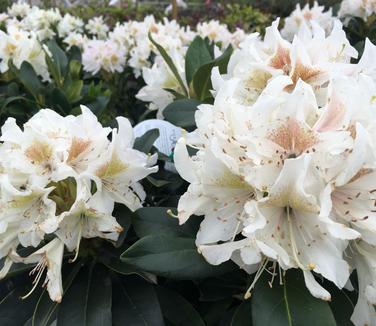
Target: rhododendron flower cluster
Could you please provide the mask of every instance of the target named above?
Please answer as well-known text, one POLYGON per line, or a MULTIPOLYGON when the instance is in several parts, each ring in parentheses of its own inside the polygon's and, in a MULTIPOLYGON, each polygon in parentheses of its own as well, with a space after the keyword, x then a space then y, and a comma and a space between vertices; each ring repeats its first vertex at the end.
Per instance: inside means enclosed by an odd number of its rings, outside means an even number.
POLYGON ((358 17, 366 21, 368 17, 376 13, 376 2, 373 0, 343 0, 341 4, 340 9, 338 15, 345 18, 345 22, 351 17, 358 17))
POLYGON ((157 170, 155 156, 150 156, 133 149, 133 130, 127 118, 117 117, 118 128, 103 128, 89 108, 81 107, 82 111, 81 115, 64 117, 48 109, 42 110, 25 123, 22 129, 18 126, 13 118, 9 118, 1 128, 0 160, 0 258, 7 257, 0 276, 4 277, 14 263, 37 264, 30 274, 35 275, 34 290, 47 268, 45 283, 52 300, 60 302, 62 297, 61 265, 65 246, 70 252, 75 252, 75 260, 79 253, 81 238, 102 238, 115 242, 123 229, 112 214, 115 203, 121 203, 133 211, 141 207, 146 194, 138 181, 157 170), (36 247, 37 251, 26 257, 19 255, 17 250, 22 247, 36 247))
MULTIPOLYGON (((170 21, 166 18, 161 22, 157 22, 153 16, 146 16, 143 21, 129 21, 122 23, 117 23, 115 27, 111 29, 106 23, 102 16, 92 18, 86 24, 80 17, 75 17, 68 13, 63 15, 56 9, 42 9, 36 6, 31 6, 25 2, 21 1, 13 4, 0 19, 5 28, 2 32, 3 38, 13 38, 14 34, 26 35, 31 40, 34 47, 41 47, 40 42, 55 38, 61 39, 68 49, 75 45, 83 51, 83 67, 85 71, 95 74, 101 71, 108 73, 122 73, 127 65, 133 69, 136 78, 140 76, 143 68, 151 66, 150 55, 159 53, 148 39, 148 33, 152 32, 154 39, 167 50, 179 52, 183 55, 187 47, 197 34, 207 38, 221 45, 223 49, 230 44, 237 46, 245 37, 244 30, 238 29, 233 33, 224 25, 216 21, 198 24, 195 32, 188 27, 181 26, 175 21, 170 21)), ((13 47, 26 47, 18 43, 26 37, 14 40, 12 47, 0 49, 0 59, 2 66, 2 72, 6 71, 8 67, 9 56, 12 55, 12 59, 20 62, 27 61, 33 65, 34 56, 26 56, 14 51, 13 47)), ((35 70, 47 80, 46 69, 47 65, 45 61, 38 57, 42 72, 35 70)), ((28 48, 32 48, 31 44, 28 48)))
POLYGON ((332 14, 332 10, 331 8, 326 12, 324 6, 319 6, 316 0, 311 8, 308 3, 302 9, 299 3, 296 8, 285 20, 284 26, 281 31, 281 35, 286 39, 292 41, 294 36, 299 29, 304 28, 313 29, 312 22, 314 22, 324 29, 327 34, 331 32, 334 22, 336 19, 332 14))
POLYGON ((306 286, 314 297, 330 301, 331 295, 317 278, 325 278, 340 288, 351 288, 350 275, 353 270, 357 271, 359 287, 359 298, 351 320, 358 326, 376 325, 376 269, 376 208, 376 109, 376 82, 371 60, 376 47, 367 41, 364 55, 358 64, 351 64, 350 59, 357 56, 356 50, 350 46, 340 25, 336 23, 328 36, 317 24, 312 24, 312 30, 304 29, 290 42, 282 38, 275 22, 267 31, 263 40, 256 34, 248 37, 230 59, 228 74, 221 76, 216 69, 212 74, 215 98, 214 104, 201 104, 195 116, 197 130, 180 139, 176 147, 174 158, 177 170, 191 185, 178 203, 178 217, 181 224, 193 215, 204 215, 196 240, 198 249, 208 262, 215 265, 231 260, 251 274, 256 273, 245 297, 249 297, 257 281, 266 268, 273 279, 288 269, 299 269, 303 272, 306 286), (188 155, 187 144, 198 151, 192 156, 188 155))

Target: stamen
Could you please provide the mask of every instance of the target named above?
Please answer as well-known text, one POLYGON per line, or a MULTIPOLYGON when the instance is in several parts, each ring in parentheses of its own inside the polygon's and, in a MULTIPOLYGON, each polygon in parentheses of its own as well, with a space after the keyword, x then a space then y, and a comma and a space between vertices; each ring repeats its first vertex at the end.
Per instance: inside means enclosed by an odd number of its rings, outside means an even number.
POLYGON ((274 281, 275 276, 277 275, 276 272, 276 266, 277 262, 273 262, 273 268, 272 277, 271 281, 268 282, 270 287, 271 289, 274 281))
POLYGON ((232 242, 234 241, 236 236, 238 232, 238 229, 240 225, 241 221, 238 221, 238 222, 235 229, 234 233, 231 239, 231 243, 232 242))
POLYGON ((282 285, 283 285, 283 281, 282 272, 280 265, 278 263, 279 273, 279 284, 282 285))
POLYGON ((42 259, 30 273, 29 275, 32 275, 36 272, 34 271, 38 271, 38 272, 35 278, 32 283, 34 285, 30 291, 24 296, 21 297, 22 301, 23 300, 27 298, 33 293, 36 288, 47 265, 47 263, 44 257, 42 259))
POLYGON ((83 224, 83 219, 84 217, 81 213, 80 220, 80 225, 78 237, 77 242, 76 248, 76 252, 74 258, 69 260, 69 263, 72 263, 76 261, 78 257, 80 246, 82 230, 83 224))
POLYGON ((251 292, 255 285, 258 280, 262 274, 266 267, 269 261, 267 258, 264 258, 264 259, 261 264, 256 274, 252 283, 244 295, 244 299, 249 299, 251 296, 251 292))
POLYGON ((299 268, 303 270, 307 270, 307 269, 300 261, 297 253, 298 251, 295 240, 292 227, 292 222, 290 216, 290 207, 287 206, 286 209, 288 222, 289 228, 290 239, 293 255, 299 268))

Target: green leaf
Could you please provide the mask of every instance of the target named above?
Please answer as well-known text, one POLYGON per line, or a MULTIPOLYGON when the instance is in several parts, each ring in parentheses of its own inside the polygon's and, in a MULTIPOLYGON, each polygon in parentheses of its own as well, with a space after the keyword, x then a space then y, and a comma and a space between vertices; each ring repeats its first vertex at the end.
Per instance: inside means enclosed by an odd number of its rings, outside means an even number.
POLYGON ((199 68, 196 72, 193 77, 193 88, 195 92, 197 99, 203 101, 207 98, 211 97, 210 90, 212 89, 211 78, 211 72, 214 66, 218 66, 220 73, 223 74, 227 72, 227 65, 233 51, 232 47, 230 45, 221 56, 208 63, 205 64, 199 68))
POLYGON ((252 315, 251 304, 251 300, 245 300, 237 307, 231 321, 231 326, 252 326, 252 315))
POLYGON ((100 117, 104 112, 110 100, 110 97, 102 95, 98 96, 97 96, 94 100, 87 103, 85 105, 89 107, 92 112, 98 117, 100 117))
POLYGON ((194 74, 198 69, 200 67, 205 64, 213 60, 208 47, 207 42, 199 36, 196 36, 190 45, 186 53, 185 60, 185 68, 187 84, 189 85, 191 82, 194 74))
POLYGON ((159 137, 160 134, 158 129, 152 129, 145 132, 145 134, 140 137, 136 137, 134 144, 134 149, 136 149, 147 154, 149 153, 154 143, 159 137))
POLYGON ((241 296, 245 293, 246 289, 247 279, 247 275, 242 269, 238 269, 233 272, 204 280, 198 284, 200 292, 200 301, 216 301, 227 298, 231 298, 234 296, 241 296))
POLYGON ((26 299, 22 300, 21 297, 27 294, 30 289, 29 285, 26 286, 18 287, 9 292, 0 302, 0 325, 23 325, 29 320, 34 308, 40 294, 40 288, 38 288, 33 292, 31 296, 26 299))
POLYGON ((106 270, 102 265, 93 265, 83 268, 68 291, 64 296, 58 312, 57 321, 57 326, 70 326, 74 325, 91 326, 104 326, 111 325, 112 321, 111 314, 111 308, 112 288, 110 276, 106 270))
POLYGON ((123 243, 125 239, 131 225, 131 220, 132 212, 129 208, 124 205, 116 204, 113 214, 117 221, 121 226, 123 230, 120 234, 118 239, 116 243, 116 247, 120 247, 123 243))
POLYGON ((67 98, 64 93, 60 89, 56 88, 54 88, 48 96, 49 105, 55 110, 60 112, 60 113, 64 115, 68 115, 71 111, 72 108, 67 98))
POLYGON ((65 53, 57 44, 55 40, 49 40, 46 44, 52 56, 51 58, 46 52, 46 61, 48 65, 51 74, 54 80, 59 87, 63 86, 64 78, 67 72, 68 63, 68 59, 65 53))
POLYGON ((198 313, 190 303, 185 299, 177 293, 173 291, 163 287, 157 287, 156 290, 162 311, 163 315, 172 325, 181 326, 205 326, 205 324, 198 313))
POLYGON ((38 104, 43 105, 44 101, 43 97, 45 90, 43 85, 39 79, 34 69, 31 64, 25 61, 21 64, 20 71, 10 62, 10 68, 15 75, 28 91, 35 99, 38 104))
POLYGON ((339 289, 332 284, 328 284, 328 286, 325 286, 330 293, 332 298, 330 305, 334 316, 338 325, 343 326, 353 326, 353 323, 351 321, 351 316, 354 310, 355 305, 357 300, 357 295, 356 291, 350 292, 344 289, 339 289))
MULTIPOLYGON (((49 296, 48 291, 45 289, 39 299, 35 307, 34 313, 32 319, 32 326, 42 326, 49 325, 50 322, 52 322, 59 304, 50 300, 49 296)), ((76 262, 69 272, 64 276, 63 281, 63 287, 65 293, 68 290, 77 274, 83 265, 79 262, 76 262)))
POLYGON ((76 46, 72 46, 68 52, 67 53, 70 62, 74 60, 78 62, 80 62, 82 61, 82 57, 80 48, 76 46))
POLYGON ((160 234, 164 233, 172 236, 194 238, 197 233, 201 219, 198 217, 193 217, 184 224, 179 226, 179 220, 166 213, 173 208, 165 207, 144 207, 137 210, 132 217, 132 224, 137 235, 141 238, 150 235, 160 234))
POLYGON ((196 127, 195 118, 195 113, 198 106, 203 102, 193 99, 180 99, 182 100, 177 100, 168 105, 163 111, 163 115, 165 119, 175 125, 183 128, 188 130, 192 130, 196 127))
POLYGON ((86 321, 87 325, 94 326, 106 326, 112 324, 112 314, 111 310, 112 304, 112 282, 109 274, 106 268, 102 265, 97 265, 94 269, 88 295, 87 317, 86 321))
POLYGON ((164 325, 163 319, 157 296, 152 285, 138 277, 128 277, 121 279, 115 276, 113 277, 113 293, 112 316, 112 321, 114 326, 134 325, 153 326, 159 326, 164 325))
POLYGON ((153 45, 156 47, 163 58, 180 85, 183 90, 185 95, 188 97, 188 92, 184 83, 173 61, 164 48, 159 44, 152 38, 151 32, 149 32, 148 36, 153 45))
POLYGON ((174 279, 198 279, 225 273, 231 270, 235 266, 231 263, 226 263, 219 266, 213 266, 207 263, 202 256, 198 254, 194 239, 178 237, 174 237, 167 235, 156 235, 154 236, 147 236, 139 240, 124 252, 121 256, 122 261, 128 263, 148 272, 161 276, 174 279))
POLYGON ((261 278, 258 282, 254 293, 252 297, 253 326, 262 326, 266 325, 271 326, 315 326, 319 325, 332 326, 336 326, 336 323, 328 303, 312 296, 306 288, 301 274, 290 270, 286 275, 282 286, 275 282, 271 289, 266 279, 261 278))
POLYGON ((1 113, 9 104, 10 104, 16 101, 23 101, 31 103, 35 103, 22 96, 12 96, 12 97, 5 98, 7 99, 2 103, 0 110, 1 113))

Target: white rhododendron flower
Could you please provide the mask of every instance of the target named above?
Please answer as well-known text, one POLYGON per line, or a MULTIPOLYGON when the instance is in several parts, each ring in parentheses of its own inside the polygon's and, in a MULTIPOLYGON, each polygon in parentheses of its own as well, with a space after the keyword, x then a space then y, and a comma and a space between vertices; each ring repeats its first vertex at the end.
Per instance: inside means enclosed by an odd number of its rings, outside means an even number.
POLYGON ((41 110, 20 128, 12 117, 2 125, 0 142, 0 258, 6 258, 0 276, 5 277, 13 263, 37 264, 31 274, 36 274, 32 291, 37 285, 45 269, 47 269, 45 284, 52 300, 60 302, 62 297, 61 268, 64 246, 76 255, 73 261, 77 258, 82 238, 103 238, 115 243, 123 229, 112 214, 115 202, 123 204, 133 211, 142 206, 145 194, 139 181, 151 173, 156 172, 156 156, 150 156, 133 149, 134 137, 132 127, 126 118, 118 118, 119 129, 103 128, 95 116, 87 107, 81 107, 82 113, 75 117, 71 115, 64 117, 51 110, 41 110), (38 249, 27 257, 21 257, 16 251, 21 247, 34 247, 38 249), (45 245, 46 235, 52 240, 45 245))
POLYGON ((295 268, 303 272, 306 286, 313 296, 330 301, 331 295, 315 277, 320 276, 342 288, 349 283, 350 272, 357 269, 359 282, 359 298, 352 319, 356 326, 375 325, 376 279, 375 261, 376 229, 375 219, 376 185, 375 72, 371 58, 376 48, 371 42, 367 41, 366 50, 358 65, 350 63, 350 59, 357 56, 356 50, 351 47, 339 23, 335 23, 329 35, 313 21, 311 30, 303 30, 290 42, 282 38, 275 23, 267 30, 264 40, 256 34, 250 35, 230 59, 228 73, 221 76, 217 69, 213 69, 212 76, 215 97, 214 104, 201 104, 195 114, 197 129, 180 139, 175 150, 174 159, 177 171, 190 184, 186 193, 180 198, 177 217, 182 224, 193 215, 204 215, 196 240, 197 249, 209 263, 216 265, 231 260, 250 273, 258 272, 244 297, 249 297, 258 279, 267 266, 272 267, 273 278, 284 270, 295 268), (187 145, 199 150, 192 156, 188 155, 187 145))
POLYGON ((110 28, 106 25, 102 16, 98 16, 100 17, 95 17, 89 20, 87 24, 85 26, 86 30, 92 35, 97 37, 101 39, 105 38, 110 28))
MULTIPOLYGON (((150 102, 149 109, 152 110, 158 110, 158 117, 163 118, 162 112, 164 108, 174 100, 174 95, 170 92, 173 91, 181 94, 185 93, 177 79, 164 60, 161 56, 157 56, 153 65, 151 68, 143 68, 142 75, 147 85, 140 89, 136 97, 145 102, 150 102)), ((171 51, 169 55, 172 59, 180 75, 182 80, 185 80, 185 65, 184 56, 177 51, 171 51)))
POLYGON ((88 72, 95 74, 102 70, 108 72, 114 73, 116 72, 121 73, 124 69, 125 64, 126 60, 126 49, 122 46, 112 41, 108 40, 107 41, 101 40, 91 40, 84 43, 84 47, 82 55, 82 61, 84 69, 88 72))
POLYGON ((20 59, 32 64, 38 75, 42 76, 45 81, 50 80, 47 71, 47 66, 42 57, 35 54, 39 46, 35 41, 44 42, 52 39, 56 39, 66 45, 67 50, 76 45, 83 51, 84 71, 95 74, 101 70, 111 74, 122 73, 126 66, 132 67, 135 77, 141 76, 143 69, 151 67, 153 55, 158 55, 160 51, 149 41, 148 32, 152 33, 155 40, 169 52, 178 52, 184 55, 188 46, 197 35, 208 37, 210 41, 215 42, 222 50, 230 44, 236 48, 246 37, 246 33, 238 27, 235 32, 230 32, 227 26, 216 21, 198 24, 196 30, 191 30, 190 26, 181 26, 176 21, 165 18, 159 22, 152 16, 147 16, 141 21, 129 21, 121 23, 117 22, 115 26, 111 27, 106 24, 102 16, 95 17, 85 22, 80 18, 68 13, 62 15, 57 8, 49 9, 43 9, 36 6, 30 6, 25 2, 21 1, 11 6, 6 13, 0 15, 0 23, 5 25, 4 34, 11 35, 16 31, 26 34, 33 42, 27 45, 19 44, 25 37, 17 37, 13 44, 0 54, 0 68, 2 72, 8 71, 9 58, 14 51, 13 47, 17 48, 26 47, 30 49, 20 59), (32 46, 34 44, 34 50, 30 53, 32 46))
POLYGON ((47 64, 45 58, 46 54, 42 46, 38 40, 35 34, 14 28, 8 28, 8 34, 0 30, 0 72, 5 72, 9 70, 9 63, 11 60, 17 68, 20 68, 23 62, 27 62, 31 64, 38 75, 42 77, 45 81, 50 80, 47 64))
POLYGON ((8 11, 7 11, 10 16, 17 17, 22 17, 26 16, 31 9, 30 5, 26 2, 22 0, 20 0, 12 4, 12 6, 8 8, 8 11))
POLYGON ((335 19, 332 14, 332 10, 331 8, 326 12, 324 6, 319 6, 316 0, 311 8, 308 3, 302 9, 299 3, 296 8, 285 20, 283 29, 281 31, 281 35, 286 39, 292 41, 295 35, 298 34, 299 30, 305 28, 311 30, 313 29, 312 22, 314 22, 324 29, 327 35, 331 32, 335 19))
POLYGON ((64 38, 63 42, 66 44, 67 44, 67 49, 69 49, 74 46, 75 46, 81 49, 81 51, 84 47, 87 41, 87 39, 85 35, 78 33, 70 33, 69 35, 64 38))
POLYGON ((57 30, 60 37, 67 37, 72 33, 78 33, 82 32, 84 24, 83 20, 77 17, 72 16, 68 13, 63 16, 63 17, 59 22, 57 26, 57 30))
POLYGON ((338 72, 346 74, 346 69, 352 69, 349 65, 351 58, 356 57, 357 52, 348 41, 340 23, 336 22, 331 33, 327 37, 324 30, 315 23, 313 31, 303 30, 290 42, 282 38, 277 28, 280 21, 276 20, 271 26, 267 28, 264 40, 261 40, 257 34, 252 34, 240 45, 240 49, 235 50, 229 61, 227 76, 214 75, 214 88, 221 86, 222 79, 235 78, 240 80, 240 84, 233 97, 243 104, 253 104, 274 78, 280 75, 288 77, 284 80, 285 90, 292 91, 300 80, 310 85, 314 91, 320 106, 325 101, 329 78, 338 72))
POLYGON ((219 42, 224 48, 231 44, 231 33, 228 29, 226 25, 222 24, 218 21, 214 20, 210 20, 212 21, 199 23, 196 28, 197 28, 197 34, 203 38, 209 37, 209 40, 216 42, 215 43, 219 42))
POLYGON ((340 17, 345 18, 345 23, 352 17, 357 17, 361 18, 366 21, 368 17, 376 13, 376 2, 373 0, 343 0, 341 3, 340 9, 338 13, 339 18, 340 17))

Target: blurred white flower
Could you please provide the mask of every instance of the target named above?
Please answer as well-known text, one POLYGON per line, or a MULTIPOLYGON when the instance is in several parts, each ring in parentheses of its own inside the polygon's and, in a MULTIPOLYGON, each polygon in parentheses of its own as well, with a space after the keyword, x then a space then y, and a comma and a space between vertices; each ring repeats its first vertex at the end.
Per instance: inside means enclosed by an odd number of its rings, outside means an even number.
POLYGON ((368 17, 376 13, 376 2, 373 0, 343 0, 341 3, 340 9, 338 13, 338 17, 344 18, 345 24, 348 22, 351 17, 358 17, 366 21, 368 17))
POLYGON ((301 10, 300 4, 297 4, 296 8, 285 20, 283 29, 281 31, 281 35, 286 39, 292 41, 295 35, 298 34, 299 30, 304 28, 311 30, 313 29, 312 23, 313 21, 323 29, 325 30, 326 35, 329 35, 332 30, 334 22, 336 18, 332 15, 332 11, 331 7, 327 12, 324 6, 319 6, 316 0, 311 8, 308 3, 301 10))
POLYGON ((87 24, 85 26, 86 30, 92 35, 97 37, 101 39, 103 39, 106 37, 109 30, 109 27, 106 25, 102 16, 98 16, 100 17, 95 17, 89 20, 87 24))
POLYGON ((121 73, 124 69, 125 64, 126 60, 126 49, 121 45, 112 41, 108 40, 107 41, 101 40, 90 40, 84 43, 84 47, 82 55, 82 60, 83 66, 85 71, 95 74, 101 70, 112 73, 116 72, 121 73))
MULTIPOLYGON (((174 100, 174 96, 171 91, 181 94, 185 94, 177 79, 161 56, 157 56, 153 65, 151 68, 143 68, 142 73, 143 78, 146 84, 147 85, 141 88, 136 96, 139 99, 145 102, 150 102, 149 109, 152 110, 158 110, 158 118, 162 119, 163 117, 162 113, 164 108, 174 100)), ((180 75, 182 80, 185 80, 184 56, 179 51, 170 51, 170 55, 180 75)))

